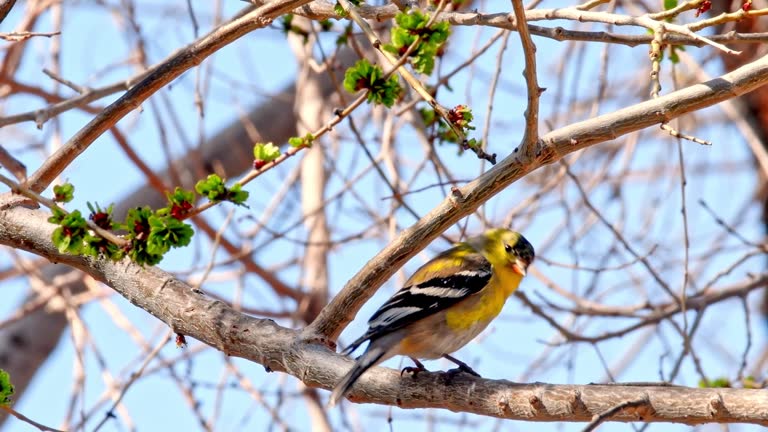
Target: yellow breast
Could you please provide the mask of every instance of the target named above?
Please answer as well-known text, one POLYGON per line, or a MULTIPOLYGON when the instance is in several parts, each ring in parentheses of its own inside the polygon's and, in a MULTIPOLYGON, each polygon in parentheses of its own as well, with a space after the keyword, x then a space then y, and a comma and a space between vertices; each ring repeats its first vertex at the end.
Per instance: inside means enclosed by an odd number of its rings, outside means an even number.
POLYGON ((454 330, 466 330, 474 327, 480 323, 488 323, 500 313, 507 299, 517 288, 521 280, 521 275, 507 269, 495 269, 494 275, 486 288, 479 293, 463 301, 446 312, 446 321, 449 327, 454 330))

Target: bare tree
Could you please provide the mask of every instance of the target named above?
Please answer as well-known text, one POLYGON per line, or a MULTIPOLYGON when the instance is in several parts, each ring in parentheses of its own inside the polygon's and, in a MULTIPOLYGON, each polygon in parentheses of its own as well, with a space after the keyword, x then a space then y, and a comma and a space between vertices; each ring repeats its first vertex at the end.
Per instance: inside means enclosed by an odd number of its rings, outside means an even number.
POLYGON ((605 422, 744 423, 768 426, 764 339, 756 292, 766 289, 765 242, 755 184, 768 170, 763 135, 739 108, 743 94, 759 119, 759 96, 768 80, 762 19, 768 11, 759 1, 712 5, 708 2, 546 2, 491 4, 396 2, 380 5, 294 0, 256 1, 239 11, 227 3, 64 2, 32 0, 25 3, 0 2, 0 14, 9 28, 0 73, 1 113, 0 179, 9 191, 0 197, 0 242, 3 246, 4 318, 0 323, 0 368, 10 373, 19 404, 4 408, 6 425, 23 420, 42 429, 97 430, 114 422, 127 429, 165 424, 213 430, 269 425, 284 429, 372 429, 359 414, 401 421, 491 428, 497 418, 557 423, 578 422, 577 429, 592 430, 605 422), (423 259, 472 233, 494 226, 514 227, 533 241, 538 257, 522 287, 490 330, 459 354, 485 378, 432 372, 412 376, 387 367, 375 367, 361 378, 341 410, 325 408, 327 394, 352 364, 335 350, 362 332, 364 320, 423 259), (118 191, 121 197, 110 216, 120 222, 142 205, 160 210, 176 186, 190 191, 212 173, 225 180, 219 196, 167 204, 176 224, 190 223, 196 233, 187 247, 174 250, 157 266, 135 261, 145 240, 129 222, 113 231, 98 216, 118 191), (96 216, 87 222, 99 254, 67 253, 72 227, 60 219, 91 206, 96 216), (54 203, 52 185, 74 184, 74 202, 54 203), (30 380, 52 369, 64 386, 30 380), (381 412, 372 404, 439 410, 381 412), (67 356, 66 365, 42 365, 51 356, 67 356), (52 410, 51 393, 62 404, 52 410), (162 419, 152 412, 162 403, 162 419))

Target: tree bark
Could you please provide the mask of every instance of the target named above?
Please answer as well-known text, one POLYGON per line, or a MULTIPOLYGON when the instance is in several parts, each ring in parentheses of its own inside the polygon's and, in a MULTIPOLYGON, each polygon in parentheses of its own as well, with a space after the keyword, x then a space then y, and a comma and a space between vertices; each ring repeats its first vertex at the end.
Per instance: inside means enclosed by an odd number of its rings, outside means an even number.
MULTIPOLYGON (((692 425, 706 423, 750 423, 768 426, 768 392, 764 390, 719 388, 707 389, 648 384, 610 385, 557 385, 541 383, 521 384, 503 380, 490 380, 463 374, 458 375, 424 372, 415 377, 401 375, 399 371, 377 367, 361 377, 348 398, 354 401, 398 406, 402 408, 437 408, 515 420, 585 422, 600 419, 613 421, 674 422, 692 425)), ((101 259, 60 254, 49 240, 54 227, 48 223, 46 212, 18 207, 0 212, 0 243, 26 250, 79 269, 110 286, 132 303, 169 325, 175 332, 195 338, 229 355, 245 358, 263 365, 267 372, 279 371, 291 374, 310 387, 331 389, 352 365, 352 360, 337 354, 326 347, 306 341, 300 332, 277 325, 272 320, 255 318, 236 311, 221 301, 212 299, 157 267, 142 267, 125 260, 117 263, 101 259)))

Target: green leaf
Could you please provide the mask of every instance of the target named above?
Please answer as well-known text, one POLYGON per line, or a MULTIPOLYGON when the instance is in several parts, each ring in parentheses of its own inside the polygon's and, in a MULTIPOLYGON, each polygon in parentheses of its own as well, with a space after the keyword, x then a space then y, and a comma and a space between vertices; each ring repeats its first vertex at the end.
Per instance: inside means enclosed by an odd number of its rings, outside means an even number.
POLYGON ((180 187, 176 187, 172 193, 166 193, 167 198, 169 204, 177 204, 190 203, 194 201, 195 197, 194 192, 184 189, 180 187))
POLYGON ((450 34, 450 25, 446 22, 436 22, 427 27, 431 16, 415 10, 408 12, 401 12, 396 15, 395 20, 397 24, 391 31, 391 43, 384 45, 383 49, 398 56, 404 55, 410 46, 416 43, 415 47, 410 51, 411 63, 416 71, 428 75, 434 70, 435 58, 442 55, 444 45, 450 34))
POLYGON ((201 180, 196 183, 195 188, 198 194, 206 197, 212 201, 216 201, 223 200, 226 193, 226 188, 223 180, 217 174, 210 174, 205 180, 201 180))
POLYGON ((11 382, 9 374, 4 370, 0 368, 0 406, 9 406, 12 400, 11 397, 14 393, 15 389, 11 382))
POLYGON ((126 239, 130 241, 130 245, 126 251, 130 259, 134 262, 140 265, 154 265, 160 262, 164 256, 153 254, 148 252, 147 239, 151 233, 151 229, 149 219, 155 216, 151 209, 147 206, 137 208, 133 208, 128 211, 125 224, 120 227, 127 230, 126 239))
POLYGON ((47 219, 48 222, 54 224, 60 224, 62 220, 66 217, 66 212, 59 208, 54 207, 53 209, 52 207, 52 216, 47 219))
POLYGON ((370 64, 367 59, 361 59, 354 65, 346 70, 343 85, 346 90, 351 93, 355 93, 360 90, 368 88, 370 82, 374 81, 381 76, 379 69, 370 64))
POLYGON ((298 26, 292 24, 294 16, 293 14, 287 14, 282 16, 280 20, 282 29, 285 34, 293 33, 302 37, 303 37, 305 43, 307 42, 309 37, 309 33, 305 30, 298 26))
POLYGON ((268 163, 278 158, 281 154, 280 149, 271 142, 267 143, 258 143, 254 145, 253 152, 255 161, 260 162, 264 164, 268 163))
POLYGON ((106 257, 114 261, 119 261, 124 257, 125 251, 118 246, 99 236, 87 234, 84 240, 85 244, 83 249, 83 253, 90 256, 97 257, 101 256, 106 257))
POLYGON ((458 143, 458 137, 454 132, 442 119, 433 108, 429 107, 430 108, 422 108, 420 111, 422 118, 426 127, 433 130, 431 136, 438 139, 438 144, 449 143, 458 143))
POLYGON ((144 207, 132 208, 128 210, 125 224, 119 227, 129 232, 125 238, 134 239, 146 240, 146 239, 150 232, 149 219, 153 214, 152 210, 147 206, 144 207))
POLYGON ((340 18, 345 18, 347 17, 347 13, 338 1, 334 5, 333 9, 334 13, 340 18))
POLYGON ((61 185, 56 185, 53 187, 54 197, 53 201, 57 202, 66 203, 72 201, 74 192, 74 186, 70 183, 65 183, 61 185))
POLYGON ((383 72, 381 68, 370 64, 366 59, 362 59, 353 66, 347 69, 343 84, 345 89, 351 93, 355 93, 360 90, 368 90, 367 99, 370 104, 371 102, 391 107, 399 96, 401 89, 397 79, 394 75, 387 79, 383 78, 383 72))
POLYGON ((230 188, 225 187, 223 180, 217 174, 211 174, 204 180, 199 181, 195 187, 196 191, 200 194, 207 197, 210 201, 229 201, 242 206, 250 194, 246 191, 241 190, 242 186, 237 183, 230 188))
POLYGON ((245 206, 245 202, 249 196, 249 192, 242 190, 242 186, 238 183, 236 183, 229 189, 226 200, 238 205, 245 206))
POLYGON ((188 246, 194 233, 190 225, 184 223, 173 217, 161 217, 152 215, 149 219, 150 229, 151 231, 147 240, 147 252, 152 255, 163 255, 172 247, 188 246))
POLYGON ((664 8, 665 10, 669 10, 674 8, 677 7, 678 3, 678 0, 664 0, 664 8))
POLYGON ((313 142, 314 142, 315 138, 311 133, 307 133, 304 137, 291 137, 288 141, 289 145, 295 148, 302 147, 311 147, 313 142))
POLYGON ((730 382, 727 378, 721 377, 712 380, 700 379, 699 382, 699 388, 728 388, 732 386, 730 382))
POLYGON ((81 254, 83 249, 83 242, 86 235, 88 234, 87 223, 78 210, 72 212, 61 217, 61 214, 54 214, 49 220, 59 220, 59 227, 54 230, 52 234, 52 241, 60 253, 67 253, 75 255, 81 254))
POLYGON ((336 42, 336 46, 339 47, 347 44, 349 38, 352 34, 352 22, 350 21, 344 29, 344 31, 337 37, 336 42))
POLYGON ((180 220, 184 219, 189 212, 193 207, 193 203, 195 199, 194 192, 178 187, 176 187, 173 192, 166 192, 167 202, 166 207, 159 209, 156 213, 162 216, 169 215, 180 220))
POLYGON ((448 116, 448 120, 463 130, 465 134, 471 130, 475 130, 475 127, 470 124, 473 120, 473 115, 471 109, 464 105, 458 105, 449 111, 448 116))
POLYGON ((421 108, 419 111, 425 126, 429 127, 433 125, 438 119, 437 113, 434 109, 430 108, 421 108))
POLYGON ((467 141, 466 146, 471 149, 477 150, 482 148, 482 141, 472 138, 467 141))
POLYGON ((129 258, 134 262, 142 266, 146 264, 151 265, 156 265, 162 261, 163 255, 150 254, 147 250, 147 241, 133 240, 128 253, 129 258))
POLYGON ((284 32, 287 33, 291 30, 292 24, 292 23, 294 16, 294 15, 290 13, 282 16, 280 19, 281 24, 284 32))
POLYGON ((759 384, 753 375, 749 375, 742 378, 742 382, 743 388, 753 389, 757 389, 761 388, 760 382, 759 384))
POLYGON ((679 52, 681 51, 685 51, 685 46, 679 45, 670 45, 669 48, 669 60, 674 64, 678 64, 680 61, 679 52))
POLYGON ((674 64, 678 64, 680 61, 679 55, 678 54, 674 47, 670 47, 670 51, 669 56, 670 61, 674 64))

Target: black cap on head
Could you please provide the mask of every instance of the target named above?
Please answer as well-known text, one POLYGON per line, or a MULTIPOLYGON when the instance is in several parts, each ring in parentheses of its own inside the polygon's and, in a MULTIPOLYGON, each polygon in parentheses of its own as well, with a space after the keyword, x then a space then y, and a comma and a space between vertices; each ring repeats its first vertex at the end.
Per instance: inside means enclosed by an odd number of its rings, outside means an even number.
POLYGON ((529 266, 535 258, 535 252, 533 247, 530 242, 521 235, 520 234, 518 241, 513 245, 513 249, 517 256, 524 260, 529 266))

